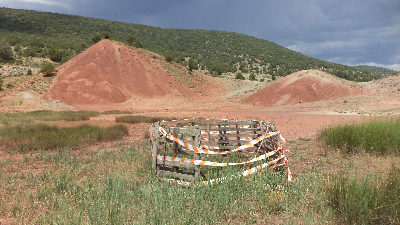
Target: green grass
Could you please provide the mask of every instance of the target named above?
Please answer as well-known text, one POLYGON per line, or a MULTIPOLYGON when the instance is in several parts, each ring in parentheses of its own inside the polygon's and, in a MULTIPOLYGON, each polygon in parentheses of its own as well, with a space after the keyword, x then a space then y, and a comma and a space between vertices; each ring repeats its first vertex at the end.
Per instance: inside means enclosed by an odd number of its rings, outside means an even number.
MULTIPOLYGON (((132 142, 130 146, 122 146, 101 151, 91 151, 81 150, 78 154, 69 148, 62 148, 57 151, 38 151, 34 155, 26 154, 20 161, 10 157, 0 162, 0 215, 12 215, 16 223, 53 224, 126 224, 218 224, 222 223, 233 224, 344 224, 399 224, 400 170, 393 168, 388 177, 384 178, 371 177, 358 179, 348 178, 348 174, 327 175, 314 167, 304 171, 291 183, 286 183, 284 174, 280 172, 263 171, 248 178, 239 179, 220 184, 198 188, 187 188, 159 181, 151 169, 151 158, 149 152, 149 141, 132 142)), ((218 175, 229 175, 237 169, 225 169, 216 171, 218 175)))
POLYGON ((33 124, 29 125, 21 125, 5 127, 0 128, 0 144, 4 149, 17 150, 25 152, 28 151, 42 149, 55 149, 68 146, 75 148, 90 145, 88 144, 104 141, 110 141, 119 139, 124 136, 128 135, 128 128, 123 125, 115 125, 110 127, 104 128, 86 125, 82 125, 74 127, 68 127, 60 128, 54 125, 52 126, 44 124, 33 124))
POLYGON ((174 120, 175 118, 156 117, 144 116, 122 116, 120 117, 116 117, 116 122, 132 124, 141 123, 152 123, 164 120, 174 120))
POLYGON ((139 143, 134 143, 129 147, 122 147, 101 152, 95 151, 84 151, 77 155, 72 154, 68 148, 53 153, 47 152, 41 152, 33 156, 28 156, 18 162, 10 161, 1 165, 0 179, 5 182, 0 183, 0 190, 6 190, 10 194, 0 196, 0 215, 10 212, 14 214, 17 223, 25 223, 46 224, 50 223, 61 224, 81 223, 102 224, 122 224, 126 223, 151 224, 212 224, 225 222, 230 223, 253 223, 259 221, 269 222, 269 215, 282 213, 285 209, 285 193, 287 188, 284 183, 284 178, 281 173, 264 172, 247 179, 233 180, 227 183, 199 188, 184 188, 180 186, 159 181, 151 169, 151 158, 148 151, 149 144, 146 140, 140 147, 139 143), (42 172, 13 173, 10 168, 13 162, 19 168, 28 165, 34 168, 41 168, 42 172))
POLYGON ((329 204, 337 215, 340 222, 350 224, 400 224, 400 170, 393 166, 392 170, 387 178, 383 182, 371 181, 366 177, 361 180, 354 178, 350 178, 343 176, 332 176, 331 178, 332 182, 328 184, 326 192, 329 204))
POLYGON ((93 111, 58 111, 42 110, 37 111, 26 112, 16 113, 0 113, 0 124, 7 125, 25 124, 30 123, 34 123, 42 121, 57 121, 61 120, 70 121, 78 121, 87 120, 91 117, 99 116, 101 113, 93 111))
POLYGON ((107 110, 109 111, 105 111, 100 114, 104 115, 117 114, 132 114, 137 113, 132 111, 127 111, 111 110, 107 110))
POLYGON ((334 127, 325 129, 318 134, 318 139, 323 141, 325 145, 331 148, 341 149, 343 151, 347 153, 354 153, 361 152, 381 154, 398 154, 400 150, 400 119, 387 120, 374 120, 356 124, 357 123, 336 126, 334 127))

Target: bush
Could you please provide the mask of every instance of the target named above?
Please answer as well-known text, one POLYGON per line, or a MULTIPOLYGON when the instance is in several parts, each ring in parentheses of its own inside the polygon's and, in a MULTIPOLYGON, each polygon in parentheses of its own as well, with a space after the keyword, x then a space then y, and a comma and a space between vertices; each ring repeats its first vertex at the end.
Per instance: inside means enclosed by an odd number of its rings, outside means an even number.
POLYGON ((252 72, 249 76, 249 80, 254 81, 255 81, 256 77, 256 75, 252 72))
POLYGON ((32 71, 33 70, 29 69, 28 68, 27 75, 33 75, 32 71))
POLYGON ((110 39, 111 35, 110 32, 107 31, 103 33, 104 39, 110 39))
POLYGON ((42 66, 40 71, 39 72, 43 73, 48 76, 49 75, 51 75, 54 71, 55 73, 55 68, 54 64, 53 64, 49 62, 44 62, 42 66))
POLYGON ((7 42, 0 40, 0 60, 12 60, 13 58, 13 52, 11 47, 7 42))
POLYGON ((91 38, 92 42, 96 44, 98 42, 102 39, 101 38, 100 34, 97 34, 91 38))
POLYGON ((3 86, 4 80, 3 76, 0 76, 0 91, 4 90, 3 89, 3 86))
POLYGON ((165 59, 167 62, 172 62, 173 58, 171 55, 167 55, 166 54, 165 59))
POLYGON ((237 73, 236 74, 235 79, 245 80, 245 79, 244 75, 240 72, 239 72, 237 73))

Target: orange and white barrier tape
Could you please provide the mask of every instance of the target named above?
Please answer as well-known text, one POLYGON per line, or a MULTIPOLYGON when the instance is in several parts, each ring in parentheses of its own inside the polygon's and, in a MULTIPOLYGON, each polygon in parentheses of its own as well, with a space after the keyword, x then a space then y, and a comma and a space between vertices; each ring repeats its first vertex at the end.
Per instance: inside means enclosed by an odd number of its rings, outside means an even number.
MULTIPOLYGON (((242 177, 247 177, 255 173, 259 173, 262 169, 271 167, 271 166, 275 165, 280 161, 284 161, 284 163, 279 164, 280 166, 285 165, 285 164, 287 160, 285 156, 283 155, 282 154, 279 158, 263 164, 233 175, 215 179, 212 179, 208 181, 204 181, 200 183, 193 183, 175 179, 161 178, 159 179, 166 182, 175 183, 187 187, 201 187, 209 185, 217 184, 222 183, 229 180, 230 179, 238 179, 242 177)), ((288 171, 288 181, 290 176, 290 182, 292 177, 289 170, 288 171)))
POLYGON ((252 153, 254 152, 245 148, 251 147, 260 142, 264 139, 268 137, 270 137, 277 134, 278 133, 273 132, 269 133, 264 136, 261 136, 252 140, 249 142, 232 150, 230 150, 222 152, 217 152, 209 150, 209 147, 203 145, 203 147, 199 148, 188 143, 182 140, 175 137, 171 134, 167 133, 165 129, 161 127, 159 127, 159 131, 161 135, 170 140, 175 142, 196 153, 205 154, 217 154, 215 155, 224 154, 229 154, 235 152, 242 151, 246 151, 252 153))
POLYGON ((174 157, 167 156, 157 155, 157 159, 165 161, 181 162, 193 164, 197 166, 221 166, 219 167, 229 166, 242 165, 247 164, 266 159, 270 157, 280 150, 283 150, 279 148, 274 151, 269 152, 258 157, 257 157, 245 162, 235 163, 223 163, 207 161, 184 158, 174 157))

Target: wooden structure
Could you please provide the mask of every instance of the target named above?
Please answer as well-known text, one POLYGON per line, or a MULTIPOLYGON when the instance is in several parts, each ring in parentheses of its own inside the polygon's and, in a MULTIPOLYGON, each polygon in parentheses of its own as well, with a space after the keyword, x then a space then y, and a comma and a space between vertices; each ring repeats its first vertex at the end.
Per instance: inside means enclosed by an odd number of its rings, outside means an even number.
MULTIPOLYGON (((163 127, 166 132, 183 141, 200 149, 202 145, 213 146, 218 146, 219 149, 213 149, 213 151, 225 151, 234 149, 242 145, 247 143, 251 140, 259 137, 265 135, 270 132, 276 132, 276 126, 272 123, 260 121, 240 122, 230 122, 225 119, 184 119, 186 120, 160 121, 149 125, 149 131, 152 155, 152 167, 159 176, 166 176, 189 181, 196 181, 201 173, 200 167, 190 163, 169 161, 157 159, 157 155, 167 155, 175 157, 179 155, 194 155, 194 159, 200 159, 200 154, 187 150, 176 142, 160 135, 159 127, 163 127)), ((254 156, 261 153, 260 151, 261 143, 264 149, 276 149, 280 144, 280 139, 279 135, 274 135, 264 139, 259 143, 245 149, 252 150, 252 154, 246 151, 232 153, 247 156, 254 156)))

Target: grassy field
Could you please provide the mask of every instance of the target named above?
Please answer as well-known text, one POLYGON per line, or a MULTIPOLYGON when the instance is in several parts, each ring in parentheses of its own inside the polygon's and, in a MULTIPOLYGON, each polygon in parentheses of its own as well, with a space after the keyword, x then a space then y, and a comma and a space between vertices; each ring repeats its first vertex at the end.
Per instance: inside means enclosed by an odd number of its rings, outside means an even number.
POLYGON ((176 118, 155 117, 145 116, 133 116, 130 115, 126 116, 116 117, 116 122, 132 124, 141 123, 153 123, 164 120, 168 121, 169 120, 175 120, 176 118))
MULTIPOLYGON (((288 141, 287 147, 291 149, 288 161, 294 176, 294 181, 288 183, 282 171, 263 171, 248 178, 233 180, 225 183, 199 188, 187 188, 159 181, 151 169, 150 144, 147 140, 127 143, 117 143, 109 148, 101 147, 97 150, 74 150, 69 147, 59 148, 55 151, 38 151, 27 154, 10 154, 0 160, 0 219, 13 218, 15 223, 54 224, 88 223, 95 224, 214 224, 222 223, 239 224, 400 224, 400 171, 398 165, 388 163, 399 161, 397 156, 373 155, 365 153, 353 154, 324 149, 325 143, 303 138, 295 141, 288 141)), ((216 169, 214 174, 210 172, 206 176, 232 175, 238 168, 216 169)))
POLYGON ((78 121, 87 120, 91 117, 99 116, 101 113, 93 111, 58 111, 42 110, 37 111, 28 112, 12 113, 0 113, 0 126, 9 125, 28 124, 46 121, 57 121, 61 120, 68 121, 78 121))

